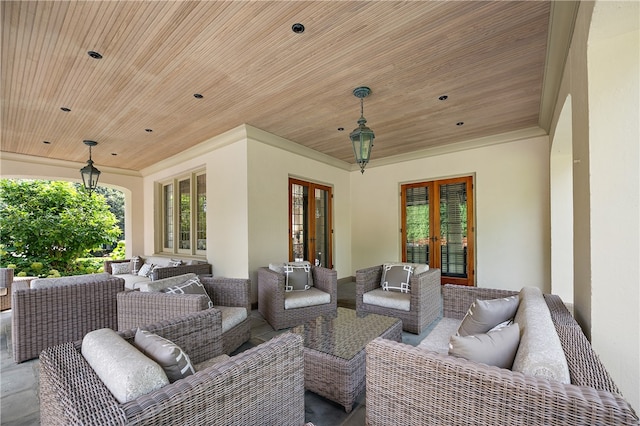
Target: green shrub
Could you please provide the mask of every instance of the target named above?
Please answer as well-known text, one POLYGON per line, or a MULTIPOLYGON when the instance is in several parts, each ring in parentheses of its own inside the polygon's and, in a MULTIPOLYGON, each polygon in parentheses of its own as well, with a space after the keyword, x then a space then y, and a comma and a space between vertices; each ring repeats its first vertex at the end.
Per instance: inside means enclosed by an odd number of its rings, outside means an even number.
POLYGON ((110 257, 114 260, 123 260, 126 258, 125 251, 125 242, 126 241, 122 240, 117 243, 117 244, 112 253, 110 253, 110 257))

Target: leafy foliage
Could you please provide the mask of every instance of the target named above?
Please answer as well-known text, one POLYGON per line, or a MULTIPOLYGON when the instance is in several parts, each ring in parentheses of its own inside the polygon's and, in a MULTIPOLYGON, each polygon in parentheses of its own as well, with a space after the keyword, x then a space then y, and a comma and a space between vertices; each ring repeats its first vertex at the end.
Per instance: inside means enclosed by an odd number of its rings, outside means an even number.
POLYGON ((126 241, 122 240, 117 243, 117 245, 111 254, 110 252, 110 258, 114 260, 124 260, 125 258, 125 242, 126 241))
POLYGON ((115 243, 121 233, 115 215, 111 212, 102 195, 78 191, 74 185, 70 182, 2 179, 0 183, 0 224, 1 264, 14 264, 17 270, 38 276, 70 275, 79 269, 75 259, 82 257, 92 249, 99 249, 101 245, 115 243))

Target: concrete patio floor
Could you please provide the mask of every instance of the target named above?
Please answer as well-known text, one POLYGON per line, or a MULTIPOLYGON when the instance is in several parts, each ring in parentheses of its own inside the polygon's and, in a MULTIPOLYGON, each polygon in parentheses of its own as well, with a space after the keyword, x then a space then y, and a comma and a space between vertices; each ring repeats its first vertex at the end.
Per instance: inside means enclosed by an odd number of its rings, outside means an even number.
MULTIPOLYGON (((39 360, 35 359, 18 364, 13 361, 11 353, 11 310, 0 312, 0 424, 4 426, 13 425, 40 425, 40 414, 38 394, 39 372, 39 360)), ((311 392, 305 391, 305 418, 307 422, 311 422, 318 426, 359 426, 365 424, 366 404, 365 391, 360 395, 355 404, 351 413, 346 413, 343 407, 311 392)), ((263 318, 256 309, 250 313, 252 327, 252 338, 236 351, 240 352, 264 342, 285 331, 276 332, 263 318)), ((338 300, 349 301, 355 301, 355 282, 338 285, 338 300)), ((403 342, 416 346, 428 332, 419 335, 403 332, 403 342)))

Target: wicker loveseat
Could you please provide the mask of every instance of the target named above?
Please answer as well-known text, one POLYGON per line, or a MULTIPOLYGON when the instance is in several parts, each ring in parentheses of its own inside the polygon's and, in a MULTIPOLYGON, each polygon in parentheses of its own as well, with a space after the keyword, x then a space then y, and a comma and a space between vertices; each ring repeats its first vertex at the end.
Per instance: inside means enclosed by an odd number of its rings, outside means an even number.
MULTIPOLYGON (((213 303, 215 309, 221 311, 223 323, 227 320, 227 315, 233 316, 237 315, 239 308, 245 310, 243 320, 229 329, 223 324, 223 332, 222 337, 224 353, 230 354, 251 337, 251 327, 249 315, 251 311, 250 290, 250 279, 215 277, 201 277, 199 279, 208 294, 209 299, 204 295, 192 294, 170 294, 158 292, 125 291, 117 295, 118 311, 118 326, 121 331, 142 325, 156 322, 165 319, 209 309, 208 303, 210 299, 213 303)), ((163 281, 177 279, 177 276, 163 279, 163 281)), ((186 277, 194 274, 185 274, 186 277)), ((161 280, 155 282, 156 286, 161 280)))
POLYGON ((37 279, 32 281, 18 281, 13 283, 12 296, 12 311, 11 322, 13 358, 18 363, 37 357, 44 348, 61 343, 80 339, 90 331, 102 328, 117 330, 117 293, 124 291, 124 279, 103 273, 54 278, 37 279))
MULTIPOLYGON (((46 349, 40 356, 40 404, 42 425, 107 425, 244 425, 304 425, 304 380, 302 340, 299 336, 287 333, 221 362, 125 403, 119 403, 81 354, 81 342, 67 343, 46 349)), ((208 310, 142 327, 179 345, 190 357, 194 365, 220 354, 219 311, 208 310)), ((117 333, 130 342, 134 337, 136 329, 117 333)))
MULTIPOLYGON (((366 417, 368 425, 406 424, 461 425, 638 425, 638 417, 630 405, 625 401, 580 328, 557 295, 543 295, 553 323, 568 365, 570 384, 491 366, 382 339, 376 339, 367 346, 367 398, 366 417)), ((477 299, 495 299, 517 294, 511 291, 446 285, 443 289, 443 318, 462 319, 472 303, 477 299)))

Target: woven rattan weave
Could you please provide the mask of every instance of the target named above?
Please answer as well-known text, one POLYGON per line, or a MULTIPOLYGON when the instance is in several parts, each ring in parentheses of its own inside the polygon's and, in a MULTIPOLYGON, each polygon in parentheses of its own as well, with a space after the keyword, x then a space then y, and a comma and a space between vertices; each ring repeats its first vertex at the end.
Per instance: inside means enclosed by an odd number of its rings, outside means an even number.
POLYGON ((356 399, 365 388, 365 377, 366 369, 364 348, 373 338, 380 337, 401 342, 402 334, 402 323, 399 319, 373 314, 358 315, 353 309, 337 308, 337 315, 321 316, 300 326, 294 327, 291 332, 304 336, 305 388, 344 406, 346 412, 350 412, 356 399))

